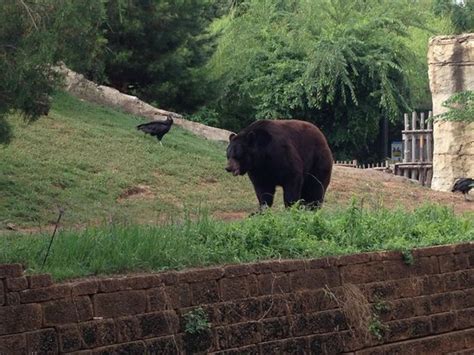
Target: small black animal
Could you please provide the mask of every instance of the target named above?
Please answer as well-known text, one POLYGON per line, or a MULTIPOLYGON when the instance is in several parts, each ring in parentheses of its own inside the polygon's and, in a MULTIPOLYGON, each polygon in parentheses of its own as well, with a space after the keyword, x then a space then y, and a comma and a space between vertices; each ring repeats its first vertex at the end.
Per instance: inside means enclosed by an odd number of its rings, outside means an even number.
POLYGON ((455 183, 452 189, 452 193, 458 191, 463 193, 465 199, 467 200, 467 195, 469 192, 474 186, 474 179, 470 178, 459 178, 455 183))
POLYGON ((164 121, 152 121, 148 123, 141 124, 136 127, 137 129, 149 134, 156 137, 160 143, 160 145, 163 145, 161 141, 164 135, 169 132, 170 129, 173 123, 173 119, 170 117, 166 117, 168 118, 164 121))

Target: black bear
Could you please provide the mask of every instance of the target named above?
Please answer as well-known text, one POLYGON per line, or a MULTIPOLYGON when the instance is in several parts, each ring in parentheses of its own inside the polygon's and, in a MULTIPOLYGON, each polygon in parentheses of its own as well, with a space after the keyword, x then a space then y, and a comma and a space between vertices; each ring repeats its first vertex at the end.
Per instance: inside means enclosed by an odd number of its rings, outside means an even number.
POLYGON ((326 190, 330 181, 333 162, 332 154, 325 137, 315 125, 304 121, 296 120, 260 120, 251 124, 237 134, 231 134, 229 138, 230 142, 227 148, 227 156, 228 162, 226 170, 232 172, 234 176, 248 174, 253 185, 261 208, 266 206, 272 207, 276 186, 282 186, 284 193, 284 202, 286 207, 298 201, 309 207, 317 207, 322 204, 326 190))

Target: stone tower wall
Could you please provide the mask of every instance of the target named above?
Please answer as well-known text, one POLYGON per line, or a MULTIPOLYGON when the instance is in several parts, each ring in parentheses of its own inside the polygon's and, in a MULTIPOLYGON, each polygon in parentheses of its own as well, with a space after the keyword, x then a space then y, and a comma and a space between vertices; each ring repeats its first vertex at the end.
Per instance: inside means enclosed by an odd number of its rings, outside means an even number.
MULTIPOLYGON (((435 37, 430 40, 428 53, 429 75, 433 104, 433 114, 437 115, 446 112, 446 108, 441 104, 455 93, 468 90, 474 90, 474 33, 456 36, 445 36, 435 37)), ((445 121, 435 121, 434 128, 433 181, 431 185, 432 189, 442 191, 449 191, 457 177, 474 177, 474 123, 451 122, 445 121)))

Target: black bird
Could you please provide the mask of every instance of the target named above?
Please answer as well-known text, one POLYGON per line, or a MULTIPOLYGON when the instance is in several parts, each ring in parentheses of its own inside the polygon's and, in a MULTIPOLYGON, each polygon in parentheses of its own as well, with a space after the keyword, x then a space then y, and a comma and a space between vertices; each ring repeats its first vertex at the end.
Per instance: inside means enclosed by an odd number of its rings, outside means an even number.
POLYGON ((470 178, 459 178, 455 183, 452 189, 452 193, 458 191, 463 193, 465 199, 467 200, 467 195, 469 192, 474 186, 474 179, 470 178))
POLYGON ((141 124, 136 127, 137 129, 156 137, 160 143, 160 145, 162 145, 161 140, 166 133, 168 133, 173 123, 173 120, 169 115, 165 121, 152 121, 148 123, 141 124))

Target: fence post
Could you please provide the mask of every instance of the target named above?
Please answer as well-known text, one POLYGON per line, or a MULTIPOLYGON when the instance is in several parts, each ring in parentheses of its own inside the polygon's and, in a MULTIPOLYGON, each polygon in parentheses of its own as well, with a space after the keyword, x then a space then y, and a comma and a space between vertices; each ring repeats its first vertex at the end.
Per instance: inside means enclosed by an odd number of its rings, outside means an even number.
POLYGON ((416 135, 414 131, 416 130, 417 113, 416 112, 412 112, 412 123, 411 132, 412 130, 411 137, 411 145, 412 149, 411 154, 411 161, 414 162, 416 161, 416 135))
POLYGON ((419 159, 422 163, 425 159, 424 158, 424 142, 426 133, 424 132, 425 128, 425 114, 423 111, 420 115, 420 130, 423 132, 420 132, 419 137, 420 141, 419 142, 419 159))
POLYGON ((408 162, 409 152, 410 154, 410 149, 408 143, 408 136, 407 132, 409 129, 409 124, 408 115, 406 112, 404 115, 404 131, 405 131, 402 135, 403 144, 404 152, 403 161, 404 163, 408 162))
POLYGON ((428 132, 427 137, 426 147, 427 153, 427 160, 431 162, 433 161, 432 142, 432 135, 433 127, 432 118, 433 116, 432 111, 429 111, 428 115, 429 121, 428 119, 428 124, 427 126, 428 130, 431 130, 431 132, 428 132))

